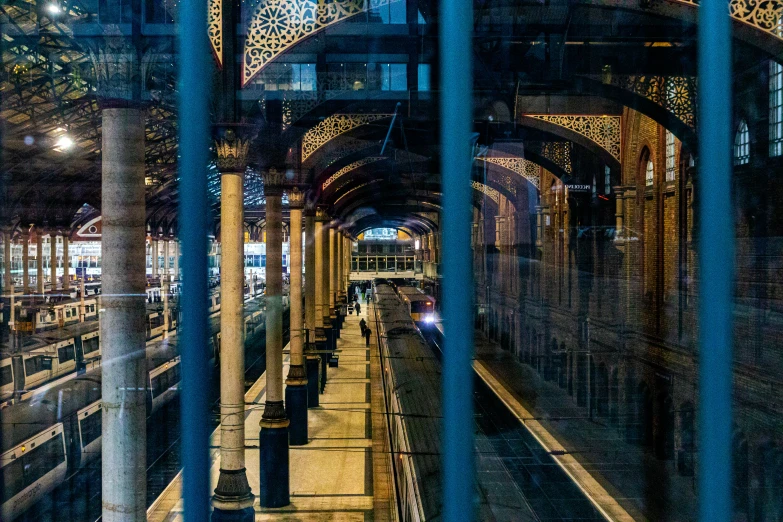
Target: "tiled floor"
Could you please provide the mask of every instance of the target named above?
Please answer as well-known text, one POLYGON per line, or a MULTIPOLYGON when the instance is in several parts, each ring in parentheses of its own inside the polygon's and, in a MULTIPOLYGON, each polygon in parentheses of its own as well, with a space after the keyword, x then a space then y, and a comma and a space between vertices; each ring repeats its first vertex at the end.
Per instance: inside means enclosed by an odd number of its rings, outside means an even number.
MULTIPOLYGON (((352 315, 347 318, 338 343, 339 368, 330 368, 325 391, 320 398, 320 407, 309 409, 309 445, 290 448, 290 480, 291 504, 283 509, 264 509, 255 503, 256 520, 315 521, 360 521, 386 519, 381 513, 374 513, 373 462, 373 435, 371 413, 371 375, 370 348, 366 347, 359 326, 360 317, 352 315)), ((256 493, 259 488, 258 464, 259 460, 257 445, 260 419, 263 412, 266 379, 264 374, 246 394, 247 409, 246 420, 246 464, 251 488, 256 493)), ((178 476, 148 511, 148 521, 153 522, 182 521, 182 503, 180 498, 181 476, 178 476)), ((216 483, 219 466, 219 451, 212 449, 212 481, 216 483)), ((212 435, 212 448, 219 447, 219 430, 212 435)), ((286 355, 284 363, 284 376, 287 372, 288 359, 286 355)), ((381 497, 388 494, 385 483, 381 497)), ((367 309, 363 307, 361 317, 366 317, 367 309)), ((376 465, 376 473, 384 467, 376 465)), ((383 455, 376 455, 381 463, 383 455)))

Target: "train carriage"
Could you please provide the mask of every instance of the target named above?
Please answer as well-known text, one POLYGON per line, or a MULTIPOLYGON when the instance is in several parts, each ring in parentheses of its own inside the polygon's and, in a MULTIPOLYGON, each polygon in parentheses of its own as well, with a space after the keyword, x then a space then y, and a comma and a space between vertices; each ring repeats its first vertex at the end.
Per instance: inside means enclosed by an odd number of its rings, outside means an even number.
POLYGON ((407 308, 412 319, 419 325, 432 324, 435 319, 435 299, 427 295, 420 289, 409 286, 400 286, 396 288, 400 298, 407 308))

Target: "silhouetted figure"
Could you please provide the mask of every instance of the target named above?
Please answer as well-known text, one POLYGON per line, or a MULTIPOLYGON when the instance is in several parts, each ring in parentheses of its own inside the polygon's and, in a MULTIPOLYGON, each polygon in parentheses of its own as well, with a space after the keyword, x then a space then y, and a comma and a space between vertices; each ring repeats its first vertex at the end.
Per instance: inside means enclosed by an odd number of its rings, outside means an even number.
POLYGON ((369 327, 366 327, 364 331, 365 338, 366 342, 366 346, 370 346, 371 330, 369 327))
POLYGON ((359 315, 361 311, 361 307, 358 301, 355 305, 356 312, 357 316, 359 315))
POLYGON ((364 334, 367 326, 364 318, 362 318, 360 322, 360 326, 362 334, 363 336, 364 334))

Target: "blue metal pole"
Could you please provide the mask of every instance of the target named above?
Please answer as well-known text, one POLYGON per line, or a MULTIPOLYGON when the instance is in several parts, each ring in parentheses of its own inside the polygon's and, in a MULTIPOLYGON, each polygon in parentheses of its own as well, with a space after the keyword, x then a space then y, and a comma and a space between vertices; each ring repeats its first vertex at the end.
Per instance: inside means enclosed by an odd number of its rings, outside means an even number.
POLYGON ((472 395, 473 373, 473 289, 470 245, 471 213, 472 209, 470 175, 472 164, 471 150, 472 94, 472 2, 468 0, 441 0, 439 25, 440 73, 441 164, 443 203, 440 226, 443 245, 443 320, 445 333, 443 364, 443 413, 444 417, 443 462, 444 483, 443 513, 445 522, 473 520, 474 516, 474 428, 472 395))
POLYGON ((207 236, 208 203, 207 198, 207 167, 209 159, 209 87, 210 53, 207 35, 207 0, 183 0, 180 9, 178 40, 179 50, 179 178, 179 233, 182 246, 182 273, 183 283, 180 303, 183 321, 181 328, 180 348, 182 369, 181 419, 182 435, 183 483, 182 491, 185 519, 189 522, 207 522, 209 518, 209 425, 208 383, 210 379, 207 342, 208 333, 207 299, 208 295, 207 236))
POLYGON ((732 112, 731 29, 726 0, 704 0, 699 10, 698 52, 699 142, 699 172, 698 185, 699 213, 700 305, 700 353, 700 457, 699 474, 700 520, 707 522, 729 522, 732 518, 731 453, 732 423, 732 378, 734 230, 731 205, 731 150, 732 112))

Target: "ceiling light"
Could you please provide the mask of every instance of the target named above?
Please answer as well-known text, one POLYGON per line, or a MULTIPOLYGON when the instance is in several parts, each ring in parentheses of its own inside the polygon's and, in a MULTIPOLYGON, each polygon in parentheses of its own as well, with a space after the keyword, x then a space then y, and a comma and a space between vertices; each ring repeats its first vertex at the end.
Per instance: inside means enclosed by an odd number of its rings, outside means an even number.
POLYGON ((47 9, 50 14, 56 15, 60 13, 61 12, 61 8, 55 3, 52 3, 48 4, 47 9))
POLYGON ((69 149, 75 144, 72 139, 66 135, 64 135, 59 138, 55 144, 55 150, 62 151, 69 149))

